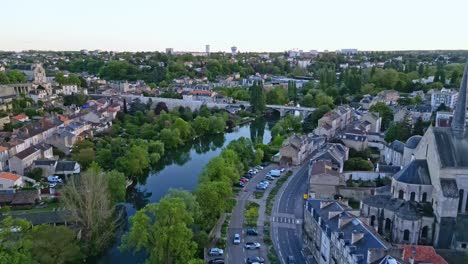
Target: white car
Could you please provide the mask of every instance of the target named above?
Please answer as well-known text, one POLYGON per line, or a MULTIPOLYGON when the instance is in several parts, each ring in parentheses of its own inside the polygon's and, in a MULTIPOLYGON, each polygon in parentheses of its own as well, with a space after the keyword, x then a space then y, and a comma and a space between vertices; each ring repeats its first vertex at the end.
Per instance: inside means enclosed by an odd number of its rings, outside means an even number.
POLYGON ((259 249, 261 245, 259 244, 261 243, 255 242, 247 242, 244 247, 246 248, 244 249, 259 249))
POLYGON ((51 183, 50 185, 49 183, 49 188, 55 188, 57 185, 57 183, 51 183))
POLYGON ((209 255, 212 256, 219 256, 223 255, 224 251, 222 249, 218 248, 211 248, 209 252, 209 255))
POLYGON ((56 183, 62 183, 62 179, 58 176, 51 175, 47 177, 47 179, 49 182, 56 183))
POLYGON ((234 234, 233 244, 240 244, 241 242, 240 235, 236 233, 237 234, 234 234))

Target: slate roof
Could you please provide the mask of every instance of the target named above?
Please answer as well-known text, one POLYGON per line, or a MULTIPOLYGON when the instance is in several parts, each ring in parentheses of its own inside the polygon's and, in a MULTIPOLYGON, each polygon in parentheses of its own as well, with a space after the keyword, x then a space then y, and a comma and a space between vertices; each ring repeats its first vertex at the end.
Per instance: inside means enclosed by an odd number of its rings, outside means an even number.
POLYGON ((22 160, 37 152, 38 151, 40 150, 38 149, 33 146, 34 147, 30 147, 16 154, 16 157, 22 160))
POLYGON ((321 228, 325 231, 326 229, 326 235, 330 238, 332 233, 341 232, 340 239, 344 240, 347 248, 348 247, 354 246, 351 255, 361 255, 363 258, 361 263, 367 263, 368 251, 370 249, 387 249, 391 247, 382 239, 371 231, 371 229, 351 213, 350 214, 351 208, 341 204, 338 202, 333 200, 309 199, 306 205, 307 213, 311 213, 313 208, 313 217, 317 220, 320 216, 322 220, 321 228), (363 238, 359 240, 355 243, 351 244, 352 232, 360 232, 364 234, 363 238), (348 223, 340 227, 339 226, 339 218, 346 219, 353 219, 348 223), (329 218, 329 212, 338 212, 336 216, 329 218), (320 207, 322 202, 326 202, 328 205, 320 207))
POLYGON ((446 197, 453 198, 457 198, 459 197, 459 193, 457 184, 455 179, 440 179, 441 188, 444 196, 446 197))
POLYGON ((427 161, 425 160, 413 160, 413 161, 396 174, 394 175, 394 179, 400 182, 409 184, 426 185, 431 185, 431 180, 428 168, 427 161))
POLYGON ((393 150, 402 154, 403 154, 405 145, 406 144, 398 140, 396 140, 392 142, 389 147, 393 150))
POLYGON ((468 134, 466 133, 462 138, 458 138, 453 135, 451 128, 443 127, 432 127, 438 152, 442 167, 468 167, 468 159, 466 156, 468 152, 468 134))
POLYGON ((406 145, 405 145, 407 148, 414 149, 418 146, 419 143, 422 138, 422 136, 418 135, 416 135, 411 137, 406 141, 406 145))
POLYGON ((34 163, 35 166, 49 166, 53 165, 58 161, 56 160, 35 160, 34 163))
POLYGON ((75 161, 58 161, 56 167, 56 171, 74 171, 74 170, 76 163, 75 161))
POLYGON ((421 219, 423 215, 424 215, 422 211, 418 209, 418 204, 415 202, 408 201, 401 199, 393 198, 393 195, 372 195, 374 196, 369 196, 363 199, 362 202, 372 207, 380 208, 384 208, 391 211, 395 212, 399 218, 412 221, 416 220, 421 219))

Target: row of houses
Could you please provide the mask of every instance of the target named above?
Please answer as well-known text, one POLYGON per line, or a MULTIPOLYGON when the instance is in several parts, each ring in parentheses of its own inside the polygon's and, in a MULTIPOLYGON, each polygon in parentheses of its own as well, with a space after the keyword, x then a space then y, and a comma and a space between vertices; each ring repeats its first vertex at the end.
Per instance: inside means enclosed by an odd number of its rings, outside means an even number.
POLYGON ((79 169, 79 164, 62 161, 58 161, 53 152, 53 146, 65 154, 70 154, 72 147, 76 142, 84 139, 93 137, 94 133, 104 131, 112 125, 112 120, 116 118, 116 114, 122 107, 123 102, 117 99, 111 99, 101 98, 101 99, 88 101, 86 107, 70 114, 45 117, 41 120, 33 121, 29 121, 22 127, 12 132, 0 132, 0 170, 14 173, 20 175, 24 175, 33 168, 39 167, 44 169, 44 176, 54 174, 61 174, 63 175, 76 173, 79 169))

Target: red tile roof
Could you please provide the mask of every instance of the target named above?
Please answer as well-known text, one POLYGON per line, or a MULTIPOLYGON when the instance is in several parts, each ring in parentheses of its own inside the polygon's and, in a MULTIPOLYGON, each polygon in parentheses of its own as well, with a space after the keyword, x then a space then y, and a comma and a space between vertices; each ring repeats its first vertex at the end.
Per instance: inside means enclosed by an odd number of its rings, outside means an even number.
POLYGON ((20 115, 13 116, 12 119, 18 120, 27 119, 28 117, 27 115, 23 114, 18 114, 20 115))
POLYGON ((16 174, 6 172, 2 172, 1 174, 0 172, 0 178, 6 179, 9 180, 14 181, 18 180, 21 176, 20 176, 16 174))
POLYGON ((444 258, 437 254, 435 250, 432 246, 410 245, 401 245, 399 246, 404 248, 403 257, 404 261, 409 261, 410 257, 414 256, 414 262, 417 263, 421 263, 444 264, 448 264, 448 263, 444 258))
POLYGON ((189 93, 192 95, 206 95, 211 96, 213 92, 212 91, 204 90, 194 90, 189 93))

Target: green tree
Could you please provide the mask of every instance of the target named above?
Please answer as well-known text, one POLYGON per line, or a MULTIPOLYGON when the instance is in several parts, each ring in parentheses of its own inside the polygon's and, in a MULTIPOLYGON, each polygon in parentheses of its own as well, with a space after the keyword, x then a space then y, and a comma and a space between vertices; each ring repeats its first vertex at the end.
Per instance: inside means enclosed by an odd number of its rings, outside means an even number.
POLYGON ((261 114, 265 111, 266 103, 265 95, 263 89, 263 84, 260 82, 254 82, 254 83, 250 89, 250 106, 251 104, 252 113, 257 114, 261 114))
POLYGON ((111 201, 112 196, 108 188, 108 179, 95 162, 90 168, 79 176, 70 177, 67 183, 62 189, 60 201, 62 205, 69 213, 71 218, 75 219, 79 229, 81 230, 81 239, 83 243, 85 254, 92 256, 99 254, 113 239, 117 218, 115 211, 114 205, 111 201))
POLYGON ((385 103, 379 102, 369 108, 369 111, 379 113, 380 117, 382 117, 382 129, 384 129, 388 128, 390 124, 393 120, 393 112, 391 108, 387 105, 385 103))
POLYGON ((301 101, 301 106, 306 107, 313 107, 315 103, 313 95, 309 94, 306 94, 303 98, 302 103, 301 101))
POLYGON ((276 105, 283 105, 287 103, 288 102, 288 98, 285 90, 281 87, 274 87, 274 88, 267 92, 266 95, 266 103, 276 105))
POLYGON ((196 244, 192 239, 193 234, 189 227, 193 222, 193 217, 184 202, 181 198, 164 197, 157 203, 153 204, 149 204, 139 211, 130 219, 131 223, 131 229, 122 239, 122 250, 132 250, 136 252, 140 251, 144 249, 149 253, 149 258, 146 263, 162 263, 166 264, 175 263, 188 263, 194 256, 196 249, 196 244))
POLYGON ((147 169, 148 169, 150 164, 148 151, 142 147, 138 146, 132 146, 124 156, 120 157, 116 160, 116 166, 118 170, 128 176, 132 177, 136 177, 141 176, 146 173, 147 169))
POLYGON ((84 169, 88 168, 95 159, 95 152, 93 148, 86 148, 82 149, 78 152, 72 152, 72 159, 79 163, 82 168, 84 169))
POLYGON ((178 130, 180 135, 180 137, 183 141, 187 141, 191 139, 192 139, 192 128, 189 123, 185 121, 181 118, 176 118, 176 119, 173 125, 173 128, 178 130))
POLYGON ((0 233, 0 263, 10 263, 14 264, 29 263, 33 263, 33 258, 31 252, 32 241, 24 238, 25 233, 31 228, 31 224, 27 220, 19 218, 13 218, 9 216, 0 221, 0 230, 3 230, 0 233))
POLYGON ((289 100, 293 101, 295 104, 297 101, 297 90, 296 83, 292 81, 289 81, 288 84, 288 96, 289 100))
POLYGON ((232 189, 230 184, 226 182, 218 181, 213 181, 209 182, 206 182, 199 184, 195 192, 196 197, 201 209, 202 219, 202 226, 204 226, 208 229, 214 225, 221 213, 225 212, 228 207, 228 200, 232 195, 232 189))
POLYGON ((351 158, 346 161, 345 162, 345 170, 350 171, 371 171, 373 170, 373 166, 371 162, 368 161, 361 158, 351 158))
POLYGON ((159 138, 167 149, 173 149, 183 144, 183 141, 180 135, 180 133, 178 129, 172 129, 164 128, 160 133, 159 138))
POLYGON ((70 229, 64 226, 39 225, 33 227, 33 228, 24 239, 29 239, 31 242, 31 254, 36 263, 55 263, 59 264, 72 263, 78 263, 82 262, 83 256, 80 247, 76 238, 76 233, 70 229), (60 245, 59 249, 56 247, 60 245))
POLYGON ((127 181, 126 183, 126 178, 124 174, 118 171, 114 170, 105 173, 105 177, 107 178, 107 186, 109 191, 111 202, 115 204, 116 203, 125 201, 126 187, 127 181))
POLYGON ((208 133, 210 129, 210 121, 208 118, 200 116, 197 116, 194 120, 193 124, 192 124, 195 131, 197 135, 203 135, 208 133))
POLYGON ((396 140, 405 141, 411 136, 411 126, 404 122, 398 122, 393 124, 389 127, 385 133, 385 141, 390 143, 396 140))

